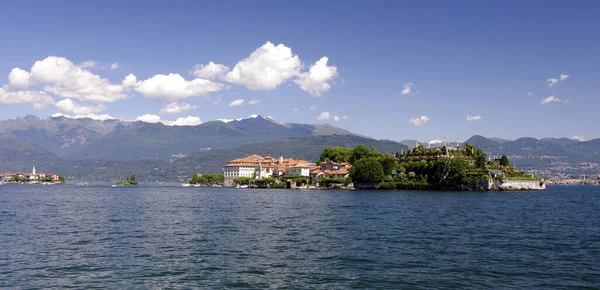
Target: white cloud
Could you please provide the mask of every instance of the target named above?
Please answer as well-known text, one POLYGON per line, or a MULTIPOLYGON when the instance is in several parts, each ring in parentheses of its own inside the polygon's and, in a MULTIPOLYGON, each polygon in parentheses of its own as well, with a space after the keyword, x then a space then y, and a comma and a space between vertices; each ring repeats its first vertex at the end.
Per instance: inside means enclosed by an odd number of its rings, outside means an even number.
POLYGON ((545 80, 548 82, 548 86, 551 87, 560 82, 567 80, 570 76, 566 74, 560 74, 559 78, 549 78, 545 80))
POLYGON ((111 70, 115 70, 119 68, 119 64, 116 62, 115 62, 111 64, 110 68, 111 70))
POLYGON ((412 82, 408 82, 410 83, 406 83, 403 87, 403 90, 401 91, 402 95, 407 95, 411 93, 413 87, 413 83, 412 82))
POLYGON ((276 46, 270 42, 266 43, 251 53, 249 57, 242 60, 237 63, 232 70, 225 75, 225 80, 228 82, 246 86, 249 90, 272 90, 290 78, 300 75, 300 71, 302 64, 298 56, 293 54, 291 49, 282 44, 276 46))
POLYGON ((306 91, 313 96, 320 97, 322 93, 328 91, 331 87, 330 81, 334 79, 337 75, 337 68, 334 66, 327 66, 328 61, 328 57, 323 57, 311 66, 308 72, 302 73, 295 81, 300 87, 302 90, 306 91))
POLYGON ((254 105, 260 103, 260 99, 253 99, 247 103, 251 104, 249 105, 254 105))
POLYGON ((529 92, 525 95, 529 96, 533 96, 533 92, 529 92))
POLYGON ((481 120, 483 118, 479 115, 477 115, 473 116, 467 115, 466 120, 469 121, 481 120))
POLYGON ((64 117, 74 119, 78 119, 87 118, 95 120, 103 121, 117 119, 107 114, 95 115, 97 114, 77 115, 73 115, 75 116, 70 115, 66 115, 61 113, 56 113, 51 116, 53 117, 64 117))
POLYGON ((146 114, 137 117, 136 120, 148 123, 161 123, 167 126, 194 126, 202 124, 201 118, 191 116, 185 117, 181 117, 173 121, 166 120, 162 121, 160 116, 152 114, 146 114))
POLYGON ((196 126, 202 124, 201 118, 197 117, 189 116, 187 117, 181 117, 177 119, 174 121, 164 121, 163 124, 167 126, 196 126))
POLYGON ((239 106, 243 105, 245 101, 244 99, 239 99, 232 101, 229 105, 230 107, 239 106))
POLYGON ((408 122, 413 125, 416 126, 421 126, 427 123, 430 119, 426 116, 422 116, 420 117, 410 118, 408 122))
POLYGON ((169 114, 178 113, 191 110, 197 108, 197 106, 186 103, 185 102, 181 103, 174 102, 169 104, 168 104, 163 108, 161 109, 160 113, 163 114, 169 114))
POLYGON ((327 111, 325 111, 321 113, 317 116, 317 120, 329 120, 331 118, 331 114, 327 111))
POLYGON ((76 103, 72 100, 67 98, 60 101, 56 102, 55 106, 61 110, 68 113, 72 113, 78 115, 87 115, 102 111, 105 109, 104 105, 100 104, 96 106, 86 106, 80 105, 76 103))
POLYGON ((333 116, 333 120, 336 122, 343 120, 347 120, 349 117, 345 115, 343 116, 333 116))
POLYGON ((192 74, 199 78, 211 80, 222 78, 229 69, 229 67, 222 64, 217 64, 211 61, 206 65, 200 64, 196 64, 192 70, 192 74))
POLYGON ((225 84, 218 83, 203 79, 195 79, 191 81, 188 81, 178 74, 171 73, 167 75, 158 74, 146 80, 140 81, 135 84, 135 90, 141 93, 148 98, 161 101, 174 101, 178 99, 187 98, 193 96, 199 96, 222 90, 226 88, 225 84))
POLYGON ((541 101, 542 106, 543 105, 548 104, 555 102, 560 102, 561 100, 553 95, 551 96, 550 96, 541 101))
POLYGON ((441 140, 433 139, 435 140, 431 140, 427 142, 430 144, 440 144, 444 142, 441 140))
POLYGON ((311 111, 315 110, 317 107, 317 105, 312 105, 310 108, 311 111))
POLYGON ((585 142, 585 140, 584 136, 572 136, 571 139, 583 142, 584 140, 585 142))
POLYGON ((13 68, 9 74, 8 79, 9 81, 9 85, 11 89, 19 90, 20 89, 26 89, 29 85, 30 74, 28 72, 17 67, 18 68, 13 68))
POLYGON ((151 114, 145 114, 137 117, 136 120, 148 123, 157 123, 161 121, 161 117, 157 115, 151 114))
MULTIPOLYGON (((63 98, 76 98, 83 101, 102 102, 110 102, 128 97, 124 94, 122 85, 115 85, 84 68, 74 64, 69 60, 63 57, 50 56, 43 60, 36 61, 29 72, 16 68, 12 70, 9 76, 9 87, 16 89, 24 89, 32 87, 41 87, 45 92, 50 93, 63 98)), ((91 62, 84 62, 83 66, 89 66, 91 62)))
POLYGON ((81 68, 92 68, 96 66, 96 62, 91 60, 87 61, 85 61, 79 64, 78 66, 81 68))
POLYGON ((301 109, 299 108, 295 108, 294 107, 293 112, 297 112, 301 109))
POLYGON ((546 81, 548 82, 548 86, 551 87, 559 82, 560 80, 556 78, 548 78, 546 81))
POLYGON ((11 91, 0 87, 0 104, 19 104, 28 103, 32 104, 35 109, 43 109, 47 105, 55 103, 54 99, 42 91, 11 91))
POLYGON ((134 74, 130 73, 124 79, 121 84, 124 88, 128 88, 133 87, 137 84, 137 78, 134 74))

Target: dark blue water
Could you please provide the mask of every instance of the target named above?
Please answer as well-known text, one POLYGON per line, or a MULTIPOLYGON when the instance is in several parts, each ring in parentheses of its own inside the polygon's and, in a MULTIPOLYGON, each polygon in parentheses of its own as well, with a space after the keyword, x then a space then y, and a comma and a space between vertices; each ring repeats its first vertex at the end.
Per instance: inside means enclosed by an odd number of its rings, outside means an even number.
POLYGON ((341 191, 308 191, 155 187, 120 188, 63 186, 5 185, 0 187, 0 287, 21 288, 73 287, 78 288, 254 288, 472 288, 570 288, 600 286, 600 187, 551 187, 544 193, 481 193, 341 191))

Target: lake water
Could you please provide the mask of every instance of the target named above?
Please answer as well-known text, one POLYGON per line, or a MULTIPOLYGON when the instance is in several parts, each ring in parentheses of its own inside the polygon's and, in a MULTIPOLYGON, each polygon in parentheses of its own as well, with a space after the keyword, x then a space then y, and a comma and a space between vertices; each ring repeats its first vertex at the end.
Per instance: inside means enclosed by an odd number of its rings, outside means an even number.
POLYGON ((552 288, 600 287, 600 187, 549 187, 546 192, 496 193, 381 191, 317 191, 160 187, 143 187, 127 188, 25 185, 0 185, 0 288, 74 287, 79 288, 267 288, 472 288, 552 288))

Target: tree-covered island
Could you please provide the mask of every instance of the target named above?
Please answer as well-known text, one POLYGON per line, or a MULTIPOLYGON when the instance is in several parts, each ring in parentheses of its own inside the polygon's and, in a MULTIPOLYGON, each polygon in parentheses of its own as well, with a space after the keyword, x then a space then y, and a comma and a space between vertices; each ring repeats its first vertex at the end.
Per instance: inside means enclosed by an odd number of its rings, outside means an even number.
POLYGON ((364 145, 360 145, 353 149, 340 147, 324 149, 317 163, 332 161, 341 163, 348 162, 353 165, 350 171, 350 178, 355 188, 404 189, 437 189, 460 190, 545 190, 545 185, 543 179, 520 171, 510 165, 507 157, 503 155, 502 159, 487 160, 487 155, 480 149, 467 143, 464 148, 458 147, 425 148, 420 145, 405 152, 398 152, 394 155, 381 153, 374 148, 370 149, 364 145))
POLYGON ((138 183, 135 177, 135 174, 132 174, 125 179, 126 180, 121 180, 116 183, 116 185, 138 185, 138 183))

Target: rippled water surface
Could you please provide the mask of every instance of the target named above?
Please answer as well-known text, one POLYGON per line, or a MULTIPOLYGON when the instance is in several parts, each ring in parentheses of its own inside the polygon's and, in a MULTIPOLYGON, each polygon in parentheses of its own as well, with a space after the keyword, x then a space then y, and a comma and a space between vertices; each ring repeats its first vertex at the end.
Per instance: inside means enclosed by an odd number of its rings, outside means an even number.
POLYGON ((600 287, 600 187, 551 187, 544 193, 471 193, 379 191, 309 191, 158 187, 125 188, 21 185, 0 185, 0 287, 13 288, 71 287, 82 288, 102 287, 115 288, 263 288, 267 287, 304 288, 553 288, 600 287))

